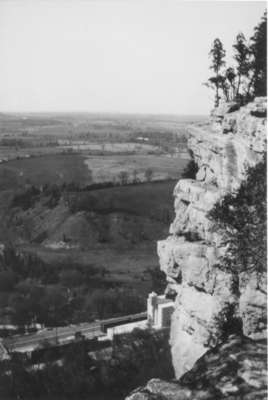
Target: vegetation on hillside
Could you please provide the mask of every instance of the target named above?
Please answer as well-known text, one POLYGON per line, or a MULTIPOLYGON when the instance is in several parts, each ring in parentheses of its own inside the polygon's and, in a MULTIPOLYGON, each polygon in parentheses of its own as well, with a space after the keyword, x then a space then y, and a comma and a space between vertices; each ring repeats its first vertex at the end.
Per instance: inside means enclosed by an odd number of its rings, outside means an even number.
POLYGON ((96 212, 102 214, 106 214, 116 212, 122 212, 131 215, 141 216, 160 221, 166 224, 170 223, 173 215, 171 194, 171 188, 175 185, 174 181, 157 182, 140 184, 133 184, 121 186, 115 185, 112 189, 100 187, 97 191, 85 191, 78 193, 65 193, 64 199, 70 211, 73 213, 80 211, 96 212))
POLYGON ((62 326, 67 324, 94 320, 140 312, 145 310, 145 299, 136 290, 113 285, 111 281, 106 280, 108 272, 104 269, 99 270, 92 265, 82 265, 68 262, 49 265, 43 262, 35 256, 18 254, 11 248, 6 248, 0 259, 0 303, 2 310, 1 318, 8 317, 8 321, 23 329, 33 323, 40 323, 49 326, 62 326))
POLYGON ((42 395, 66 396, 71 399, 88 399, 92 396, 105 393, 112 398, 123 398, 129 391, 153 378, 172 379, 173 375, 168 339, 168 332, 161 332, 155 333, 147 331, 141 331, 137 329, 132 333, 115 338, 111 348, 107 349, 107 356, 105 358, 105 348, 101 357, 94 359, 89 353, 92 344, 83 338, 62 350, 60 355, 61 365, 54 362, 55 353, 48 349, 38 361, 35 369, 31 368, 33 360, 29 357, 18 354, 12 354, 11 359, 0 364, 0 397, 4 398, 9 395, 13 399, 35 399, 42 395), (42 363, 46 363, 44 368, 38 368, 42 363))
POLYGON ((247 177, 236 194, 227 194, 224 199, 217 203, 209 214, 210 218, 217 222, 218 226, 224 229, 227 233, 228 253, 224 260, 224 265, 228 268, 235 272, 249 271, 247 272, 256 271, 260 273, 266 270, 266 256, 267 250, 266 227, 266 157, 254 167, 249 168, 247 172, 247 177))
MULTIPOLYGON (((107 182, 93 183, 89 185, 82 186, 75 182, 65 183, 60 185, 54 184, 46 184, 40 187, 32 185, 27 188, 18 191, 14 193, 11 204, 11 208, 19 207, 24 210, 32 209, 41 199, 48 208, 53 208, 57 205, 62 197, 72 213, 79 211, 87 211, 102 210, 103 206, 98 203, 106 204, 105 208, 107 213, 107 208, 112 210, 126 209, 131 213, 131 207, 128 202, 123 208, 126 196, 133 197, 134 191, 141 195, 145 192, 149 198, 153 188, 161 190, 161 186, 168 182, 175 182, 175 180, 169 179, 154 181, 150 186, 151 179, 153 172, 149 169, 144 172, 148 177, 146 181, 142 182, 134 181, 128 181, 126 173, 126 179, 121 182, 107 182), (118 201, 112 201, 113 205, 107 206, 116 195, 118 201), (114 203, 121 203, 121 205, 117 205, 114 203), (109 190, 104 191, 104 189, 113 189, 109 190)), ((131 205, 140 201, 133 199, 131 205)), ((142 201, 144 203, 146 196, 144 194, 142 201)), ((141 208, 135 211, 141 211, 143 207, 139 207, 141 208)), ((151 199, 155 204, 158 201, 151 199)), ((190 163, 190 169, 192 168, 190 163)))
POLYGON ((248 42, 243 33, 239 32, 233 45, 235 66, 228 66, 227 69, 225 60, 226 52, 220 39, 216 38, 213 43, 209 55, 211 59, 211 68, 214 73, 209 79, 206 85, 215 91, 215 108, 219 105, 220 98, 226 101, 236 100, 243 105, 258 96, 265 96, 267 93, 267 15, 266 11, 259 24, 254 29, 254 33, 248 42))
POLYGON ((15 194, 5 216, 9 223, 11 244, 21 243, 21 239, 33 244, 30 250, 21 250, 20 254, 7 246, 0 260, 0 322, 5 323, 14 323, 22 328, 34 322, 63 325, 143 311, 148 291, 158 289, 158 284, 152 271, 155 267, 156 259, 154 241, 164 235, 173 216, 172 192, 175 181, 147 182, 123 186, 110 183, 102 183, 92 184, 85 187, 72 183, 57 185, 32 186, 15 194), (49 247, 42 247, 45 253, 38 254, 39 245, 45 242, 63 244, 67 249, 51 251, 49 247), (118 213, 115 219, 110 213, 118 213), (90 236, 91 229, 95 234, 90 236), (88 238, 84 233, 89 231, 88 238))

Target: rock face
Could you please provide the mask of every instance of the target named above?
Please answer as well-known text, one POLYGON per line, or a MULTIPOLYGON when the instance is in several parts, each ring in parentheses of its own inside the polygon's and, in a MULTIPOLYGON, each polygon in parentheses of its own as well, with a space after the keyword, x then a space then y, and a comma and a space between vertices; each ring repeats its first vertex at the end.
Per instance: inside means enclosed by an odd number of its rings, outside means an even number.
POLYGON ((220 232, 206 215, 218 201, 228 193, 236 191, 245 177, 248 166, 255 166, 261 159, 266 149, 266 98, 258 98, 253 102, 239 109, 235 104, 223 105, 212 113, 211 125, 204 128, 192 127, 188 145, 192 152, 199 169, 195 180, 189 179, 180 180, 174 189, 176 217, 170 227, 170 235, 166 240, 158 242, 158 252, 161 269, 167 274, 168 286, 167 291, 171 290, 177 293, 171 328, 171 350, 176 377, 178 378, 193 367, 194 363, 211 347, 215 346, 223 336, 227 324, 236 326, 241 325, 244 334, 252 338, 261 338, 265 333, 266 298, 265 277, 261 278, 261 286, 254 275, 239 278, 231 273, 225 272, 220 268, 221 258, 227 249, 224 240, 225 232, 220 232))
POLYGON ((228 338, 227 343, 222 344, 213 349, 208 351, 202 358, 197 361, 193 369, 184 375, 180 380, 173 382, 168 382, 158 379, 153 379, 149 381, 146 387, 138 389, 131 394, 126 400, 218 400, 222 399, 235 400, 265 400, 267 395, 266 386, 266 343, 263 341, 254 341, 250 339, 240 337, 232 336, 228 338))
POLYGON ((201 127, 192 127, 188 145, 199 168, 195 179, 181 179, 174 189, 176 217, 170 227, 170 234, 167 239, 158 242, 158 252, 161 269, 166 273, 168 284, 166 292, 176 293, 175 308, 172 318, 170 337, 172 359, 176 377, 178 381, 170 383, 155 379, 150 381, 145 388, 133 392, 127 400, 139 400, 234 399, 265 399, 266 359, 266 301, 267 295, 266 274, 256 276, 255 272, 235 274, 221 267, 222 257, 226 252, 226 233, 218 229, 213 221, 208 218, 208 213, 220 199, 230 192, 235 193, 245 178, 248 166, 254 166, 261 160, 266 149, 266 98, 256 98, 252 103, 240 108, 235 103, 222 105, 212 113, 210 126, 201 127))

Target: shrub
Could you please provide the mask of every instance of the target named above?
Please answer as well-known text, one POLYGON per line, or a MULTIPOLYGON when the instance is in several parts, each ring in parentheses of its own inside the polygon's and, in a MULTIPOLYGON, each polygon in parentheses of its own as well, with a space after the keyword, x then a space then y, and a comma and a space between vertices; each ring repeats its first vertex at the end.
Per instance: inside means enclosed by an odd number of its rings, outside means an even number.
POLYGON ((147 268, 146 272, 150 277, 152 284, 151 290, 159 294, 162 294, 164 291, 167 285, 167 283, 166 276, 164 272, 160 270, 159 266, 155 267, 147 268))
POLYGON ((247 177, 236 194, 229 194, 222 200, 216 204, 209 214, 209 217, 217 223, 218 227, 223 228, 227 233, 228 252, 224 260, 224 265, 234 271, 240 272, 243 271, 256 271, 261 273, 266 270, 266 155, 261 163, 247 170, 247 177))
POLYGON ((189 151, 191 158, 186 166, 183 171, 181 175, 181 178, 186 179, 195 179, 198 171, 198 166, 193 157, 193 154, 191 150, 189 150, 189 151))
POLYGON ((183 171, 181 177, 184 179, 195 179, 196 175, 196 174, 198 171, 198 166, 194 160, 193 159, 189 161, 189 162, 183 171))

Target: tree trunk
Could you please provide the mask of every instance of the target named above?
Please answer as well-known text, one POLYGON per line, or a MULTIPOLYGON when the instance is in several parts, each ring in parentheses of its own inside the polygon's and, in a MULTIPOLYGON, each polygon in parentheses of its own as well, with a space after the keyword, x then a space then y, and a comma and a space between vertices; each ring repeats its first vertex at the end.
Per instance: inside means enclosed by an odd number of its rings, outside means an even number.
POLYGON ((217 82, 216 87, 216 92, 215 103, 215 107, 218 107, 219 105, 219 87, 217 82))
POLYGON ((238 81, 237 89, 236 96, 237 98, 239 96, 239 92, 241 81, 241 74, 239 74, 238 81))

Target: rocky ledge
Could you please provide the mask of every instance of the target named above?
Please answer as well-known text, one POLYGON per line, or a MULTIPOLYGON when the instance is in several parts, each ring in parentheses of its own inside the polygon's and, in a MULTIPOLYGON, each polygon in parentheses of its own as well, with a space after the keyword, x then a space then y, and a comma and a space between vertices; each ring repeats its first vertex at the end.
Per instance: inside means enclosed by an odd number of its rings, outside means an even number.
POLYGON ((266 273, 257 276, 255 272, 235 274, 223 268, 222 258, 226 253, 226 232, 220 230, 208 216, 209 212, 219 200, 229 193, 235 193, 247 175, 247 169, 261 161, 266 150, 266 98, 256 98, 253 102, 243 107, 232 104, 223 104, 212 112, 210 125, 201 127, 191 126, 188 145, 198 166, 196 179, 181 179, 174 189, 175 203, 175 218, 170 227, 170 234, 167 239, 158 242, 158 252, 161 270, 166 273, 168 284, 166 292, 176 296, 175 307, 171 322, 170 341, 173 365, 177 382, 170 384, 154 380, 150 381, 145 389, 132 394, 129 399, 134 400, 157 399, 215 399, 227 397, 231 399, 249 399, 266 398, 263 394, 265 370, 265 362, 260 355, 266 354, 265 345, 261 340, 266 339, 266 300, 267 296, 266 273), (229 340, 226 336, 239 333, 242 337, 229 340), (246 395, 236 395, 236 387, 246 395))
POLYGON ((222 399, 235 400, 252 400, 265 399, 267 395, 266 388, 266 343, 263 341, 254 341, 248 338, 242 337, 230 336, 226 342, 210 350, 196 362, 194 367, 180 379, 178 381, 166 382, 159 379, 153 379, 149 381, 146 387, 137 389, 128 396, 127 400, 218 400, 222 399))

